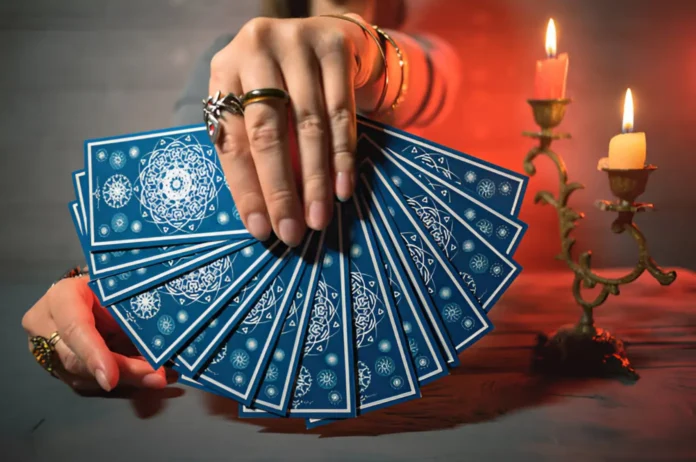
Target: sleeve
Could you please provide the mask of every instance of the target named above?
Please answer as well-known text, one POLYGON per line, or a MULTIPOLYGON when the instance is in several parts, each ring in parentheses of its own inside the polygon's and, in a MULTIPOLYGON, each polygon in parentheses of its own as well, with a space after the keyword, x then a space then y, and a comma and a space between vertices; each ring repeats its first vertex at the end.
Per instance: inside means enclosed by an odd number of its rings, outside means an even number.
POLYGON ((215 54, 229 44, 235 35, 226 35, 216 39, 210 48, 197 60, 181 95, 177 100, 174 106, 174 110, 173 121, 175 125, 188 125, 202 123, 202 100, 208 96, 208 87, 210 75, 210 62, 215 54))

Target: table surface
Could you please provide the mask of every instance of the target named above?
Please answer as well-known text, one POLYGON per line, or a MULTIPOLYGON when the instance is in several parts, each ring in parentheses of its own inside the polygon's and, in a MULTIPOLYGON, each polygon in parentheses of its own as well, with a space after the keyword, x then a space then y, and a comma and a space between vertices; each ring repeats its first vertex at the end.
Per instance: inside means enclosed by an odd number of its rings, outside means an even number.
MULTIPOLYGON (((46 288, 40 284, 17 281, 0 285, 6 305, 0 314, 5 329, 0 344, 9 357, 1 387, 0 437, 2 460, 91 461, 95 460, 242 461, 300 460, 305 461, 393 461, 510 460, 621 461, 696 460, 696 273, 680 270, 675 284, 664 288, 646 274, 596 311, 598 324, 619 335, 628 345, 629 354, 642 378, 632 386, 612 380, 550 380, 528 374, 531 348, 538 332, 547 332, 577 319, 580 310, 572 303, 569 272, 523 273, 490 315, 497 329, 461 355, 462 365, 445 378, 424 388, 422 399, 354 419, 307 431, 301 421, 273 419, 238 419, 236 403, 179 385, 157 392, 142 392, 108 397, 82 397, 47 376, 30 358, 20 323, 22 313, 46 288)), ((622 270, 607 270, 605 274, 618 275, 622 270)))

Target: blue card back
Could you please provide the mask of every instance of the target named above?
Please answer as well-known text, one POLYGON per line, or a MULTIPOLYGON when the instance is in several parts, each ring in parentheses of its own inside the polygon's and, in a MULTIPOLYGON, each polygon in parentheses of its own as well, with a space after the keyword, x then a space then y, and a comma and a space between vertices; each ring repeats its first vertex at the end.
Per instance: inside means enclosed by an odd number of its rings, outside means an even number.
POLYGON ((90 250, 109 250, 135 248, 169 244, 202 242, 212 240, 250 238, 235 207, 215 150, 208 138, 204 125, 85 141, 86 168, 88 179, 88 227, 90 250))

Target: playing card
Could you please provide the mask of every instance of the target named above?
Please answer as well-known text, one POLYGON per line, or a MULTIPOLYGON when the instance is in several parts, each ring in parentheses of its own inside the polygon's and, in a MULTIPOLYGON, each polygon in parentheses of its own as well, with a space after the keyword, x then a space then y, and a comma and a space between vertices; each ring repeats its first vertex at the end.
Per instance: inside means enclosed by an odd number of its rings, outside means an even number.
POLYGON ((365 118, 358 115, 358 134, 368 134, 377 144, 388 147, 394 152, 400 154, 449 185, 460 189, 495 210, 511 216, 518 216, 528 181, 526 176, 463 153, 455 151, 446 147, 365 118))
POLYGON ((196 377, 198 381, 211 389, 215 389, 245 405, 250 405, 266 370, 266 375, 276 373, 275 369, 265 370, 272 348, 276 342, 301 277, 302 271, 306 266, 304 259, 310 245, 316 245, 318 233, 311 233, 306 240, 301 252, 293 253, 285 266, 237 328, 231 332, 218 350, 214 360, 196 377))
MULTIPOLYGON (((528 226, 519 220, 504 215, 490 208, 461 189, 455 188, 445 183, 425 169, 394 153, 389 147, 379 146, 369 137, 365 136, 384 156, 378 163, 391 178, 393 183, 397 186, 408 202, 431 232, 446 235, 450 229, 447 225, 452 216, 461 216, 466 227, 483 239, 487 240, 492 247, 508 256, 513 255, 528 226), (456 212, 454 207, 459 208, 462 212, 456 212), (409 177, 406 182, 403 177, 409 177)), ((450 238, 449 246, 456 245, 456 241, 450 238)))
POLYGON ((440 349, 436 335, 446 347, 452 359, 452 366, 459 365, 455 347, 451 342, 439 316, 427 293, 427 289, 418 276, 412 275, 414 284, 424 299, 428 302, 425 307, 420 304, 407 273, 411 267, 404 267, 397 255, 397 250, 392 243, 375 210, 361 193, 359 197, 360 208, 364 217, 369 221, 389 284, 395 306, 401 320, 413 363, 416 368, 419 385, 424 385, 448 374, 447 359, 440 349), (431 316, 434 320, 432 330, 424 311, 429 310, 431 316))
POLYGON ((188 374, 196 374, 212 356, 212 362, 217 362, 226 355, 226 351, 218 351, 221 345, 240 321, 255 305, 264 292, 288 261, 288 256, 292 251, 288 247, 279 258, 274 261, 270 261, 264 266, 259 269, 259 273, 251 278, 243 288, 239 290, 235 296, 230 299, 226 306, 213 317, 206 328, 200 331, 198 335, 181 350, 176 360, 178 367, 177 371, 188 374))
POLYGON ((87 217, 90 250, 112 250, 226 239, 241 239, 251 237, 244 227, 235 207, 215 150, 208 138, 205 127, 202 125, 94 140, 85 141, 86 170, 88 179, 88 189, 84 194, 88 202, 87 217))
MULTIPOLYGON (((465 284, 486 311, 490 309, 519 274, 521 268, 513 261, 495 249, 484 239, 472 232, 457 219, 450 219, 440 227, 425 226, 422 220, 381 168, 367 158, 362 162, 361 167, 372 187, 379 192, 387 205, 395 209, 400 208, 410 218, 415 219, 414 228, 417 234, 411 233, 409 237, 415 244, 419 239, 420 231, 425 230, 429 241, 434 242, 454 267, 465 284)), ((434 211, 431 216, 438 219, 449 215, 435 203, 431 201, 426 205, 434 211)), ((447 296, 451 291, 451 287, 440 288, 447 296)), ((431 264, 436 260, 427 256, 424 262, 431 264)), ((405 185, 409 179, 405 176, 402 181, 405 185)), ((412 251, 421 252, 415 247, 412 251)), ((406 230, 400 228, 403 234, 406 230)))
POLYGON ((73 213, 77 215, 74 219, 79 223, 80 229, 78 230, 81 244, 92 277, 106 277, 188 255, 218 248, 227 243, 226 241, 213 241, 194 244, 186 244, 123 250, 90 252, 85 225, 88 221, 86 211, 86 202, 82 193, 89 187, 85 170, 73 172, 73 180, 78 204, 73 205, 73 213))
POLYGON ((103 305, 113 304, 126 299, 160 284, 173 279, 180 275, 202 266, 223 256, 239 252, 256 241, 249 239, 237 241, 229 241, 226 245, 203 253, 188 255, 175 259, 130 271, 126 271, 115 275, 90 281, 90 286, 103 305))
MULTIPOLYGON (((286 415, 292 394, 295 377, 303 346, 320 272, 321 272, 326 232, 321 232, 318 244, 315 248, 311 248, 306 260, 309 265, 304 272, 284 321, 281 333, 273 349, 270 362, 266 368, 257 395, 251 403, 255 408, 279 415, 286 415)), ((250 408, 243 407, 244 411, 250 408)))
POLYGON ((399 259, 408 270, 409 278, 414 281, 416 275, 420 278, 439 314, 457 352, 461 352, 492 329, 492 325, 466 284, 459 276, 456 270, 422 226, 416 217, 408 213, 409 206, 379 195, 373 186, 380 180, 378 173, 371 184, 366 175, 361 175, 361 181, 365 189, 365 196, 386 230, 393 244, 398 251, 399 259))
POLYGON ((152 366, 156 368, 161 366, 243 287, 273 255, 280 242, 276 241, 268 245, 259 242, 245 248, 241 251, 221 258, 161 285, 107 308, 152 366))
POLYGON ((321 273, 315 294, 300 364, 296 375, 291 406, 289 414, 294 417, 338 418, 343 417, 352 417, 356 415, 355 388, 355 376, 353 352, 353 324, 350 301, 349 263, 345 246, 347 237, 344 233, 350 224, 343 224, 342 204, 337 202, 332 222, 327 232, 327 241, 321 273))

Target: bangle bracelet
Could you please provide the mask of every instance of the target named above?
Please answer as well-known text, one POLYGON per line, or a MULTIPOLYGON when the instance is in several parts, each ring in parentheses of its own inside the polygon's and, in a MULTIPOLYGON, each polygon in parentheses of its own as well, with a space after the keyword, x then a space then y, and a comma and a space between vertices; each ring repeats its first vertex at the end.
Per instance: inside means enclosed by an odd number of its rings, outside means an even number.
POLYGON ((384 75, 382 92, 378 101, 373 110, 368 115, 374 115, 378 113, 383 104, 386 97, 389 83, 388 72, 388 63, 385 50, 378 36, 368 27, 359 21, 349 16, 339 15, 320 15, 323 17, 329 17, 348 21, 360 27, 364 33, 370 36, 377 46, 383 62, 383 73, 384 75))
POLYGON ((391 112, 403 101, 407 89, 406 70, 407 64, 402 51, 390 35, 376 25, 372 25, 373 29, 387 42, 392 46, 398 58, 400 71, 401 73, 399 86, 393 102, 390 107, 391 112))

